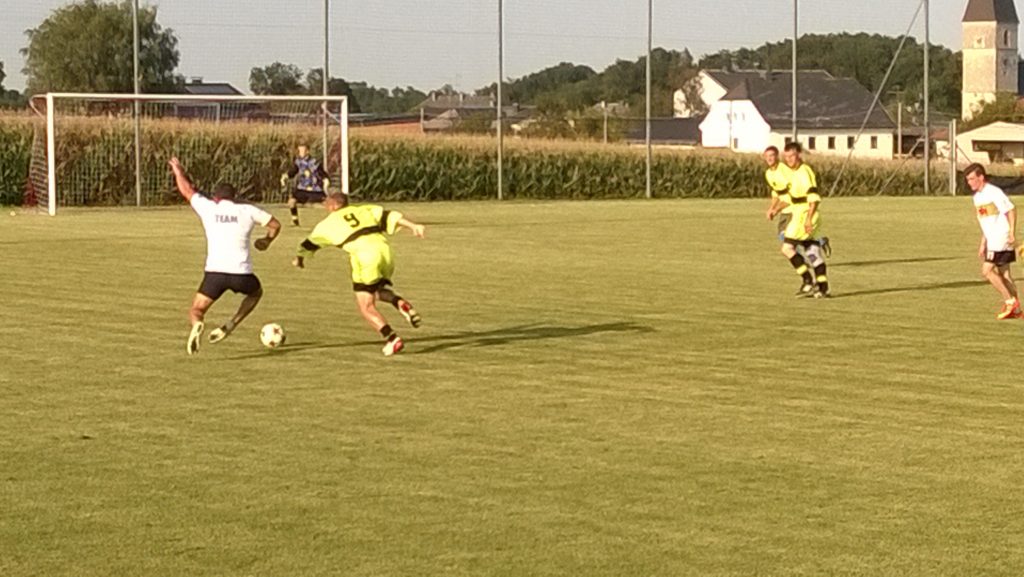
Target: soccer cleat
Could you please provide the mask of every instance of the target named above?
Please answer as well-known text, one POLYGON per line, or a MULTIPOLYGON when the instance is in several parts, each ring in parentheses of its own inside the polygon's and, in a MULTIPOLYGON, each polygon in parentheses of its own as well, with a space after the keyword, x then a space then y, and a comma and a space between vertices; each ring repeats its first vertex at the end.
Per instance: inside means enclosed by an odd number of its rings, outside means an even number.
POLYGON ((831 257, 832 251, 830 240, 828 237, 822 237, 819 242, 822 251, 826 257, 831 257))
POLYGON ((815 292, 815 286, 812 284, 803 284, 799 290, 796 294, 797 298, 806 298, 814 296, 815 292))
POLYGON ((830 291, 825 291, 818 289, 813 293, 813 298, 818 299, 830 299, 832 296, 830 291))
POLYGON ((190 356, 198 354, 200 341, 205 328, 204 323, 200 322, 193 325, 187 343, 187 351, 190 356))
POLYGON ((291 219, 292 225, 296 227, 300 226, 299 218, 296 216, 292 216, 291 219))
POLYGON ((997 320, 1005 320, 1020 319, 1023 315, 1021 310, 1019 301, 1015 300, 1011 303, 1006 303, 1001 311, 997 316, 997 320))
POLYGON ((222 327, 215 329, 210 333, 209 340, 210 344, 215 344, 220 342, 227 338, 233 332, 226 326, 222 326, 222 327))
POLYGON ((410 303, 406 301, 401 301, 399 305, 398 310, 408 323, 414 328, 419 328, 422 322, 421 316, 417 313, 410 303))
POLYGON ((403 351, 405 347, 404 343, 400 337, 395 336, 387 342, 383 349, 383 354, 387 357, 393 356, 403 351))

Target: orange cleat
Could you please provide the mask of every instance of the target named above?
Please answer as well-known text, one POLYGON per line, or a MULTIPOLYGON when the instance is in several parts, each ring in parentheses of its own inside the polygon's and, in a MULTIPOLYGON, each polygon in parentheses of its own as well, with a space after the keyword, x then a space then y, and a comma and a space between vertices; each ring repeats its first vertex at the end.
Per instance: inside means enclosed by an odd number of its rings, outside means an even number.
POLYGON ((1024 312, 1021 310, 1019 301, 1015 299, 1013 302, 1004 304, 1002 311, 997 316, 997 320, 1011 320, 1024 318, 1024 312))

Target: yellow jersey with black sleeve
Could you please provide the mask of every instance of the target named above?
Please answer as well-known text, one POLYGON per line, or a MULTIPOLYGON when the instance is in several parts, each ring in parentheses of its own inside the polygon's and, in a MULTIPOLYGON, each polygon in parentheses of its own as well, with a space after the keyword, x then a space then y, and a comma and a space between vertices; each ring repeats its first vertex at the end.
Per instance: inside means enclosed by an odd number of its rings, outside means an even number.
POLYGON ((788 200, 793 217, 783 234, 785 239, 795 241, 807 241, 816 239, 820 231, 821 223, 821 215, 820 208, 821 198, 815 173, 808 164, 802 164, 791 171, 789 194, 788 200), (810 203, 819 203, 819 209, 813 214, 811 232, 807 230, 810 203))
MULTIPOLYGON (((792 171, 784 163, 780 163, 775 166, 768 168, 765 173, 765 177, 771 191, 771 195, 773 199, 779 199, 788 204, 788 196, 792 171)), ((792 211, 788 206, 782 210, 782 214, 788 214, 792 211)))
POLYGON ((378 205, 354 205, 335 211, 318 224, 299 248, 298 254, 304 258, 310 257, 319 249, 331 246, 339 247, 350 255, 354 290, 372 292, 381 286, 389 284, 394 271, 394 262, 392 250, 387 235, 393 235, 397 231, 398 223, 403 217, 402 213, 387 210, 378 205))

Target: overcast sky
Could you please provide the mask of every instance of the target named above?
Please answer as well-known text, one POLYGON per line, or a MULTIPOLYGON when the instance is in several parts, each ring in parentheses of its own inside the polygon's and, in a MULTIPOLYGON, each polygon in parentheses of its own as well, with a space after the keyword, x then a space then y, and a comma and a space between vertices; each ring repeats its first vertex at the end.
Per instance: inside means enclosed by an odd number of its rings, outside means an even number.
MULTIPOLYGON (((381 86, 411 85, 427 90, 448 83, 468 91, 492 82, 496 75, 497 0, 331 0, 331 74, 351 80, 363 80, 381 86)), ((160 23, 176 32, 181 53, 180 73, 213 81, 228 81, 247 91, 249 69, 278 60, 309 68, 322 63, 322 0, 141 0, 144 5, 157 5, 160 23)), ((634 59, 646 49, 646 0, 506 0, 506 75, 513 78, 565 60, 601 69, 619 58, 634 59)), ((788 0, 655 0, 654 45, 677 49, 688 48, 696 55, 783 39, 791 36, 792 2, 788 0)), ((919 0, 804 0, 801 4, 801 32, 867 32, 898 35, 907 29, 919 0)), ((26 43, 25 30, 36 26, 54 9, 69 3, 65 0, 4 0, 0 25, 0 56, 8 75, 6 87, 21 90, 24 86, 20 50, 26 43)), ((934 42, 958 49, 960 42, 960 21, 967 0, 932 0, 932 36, 934 42)), ((920 20, 913 33, 923 38, 923 25, 920 20)))

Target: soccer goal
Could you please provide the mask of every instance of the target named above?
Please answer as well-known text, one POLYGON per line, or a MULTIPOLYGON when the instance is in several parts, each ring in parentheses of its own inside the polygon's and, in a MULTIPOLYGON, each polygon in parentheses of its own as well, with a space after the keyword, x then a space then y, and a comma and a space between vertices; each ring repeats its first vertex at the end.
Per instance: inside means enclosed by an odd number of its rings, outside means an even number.
POLYGON ((344 96, 157 95, 51 93, 33 98, 31 105, 38 115, 27 199, 54 216, 61 206, 158 206, 179 203, 167 162, 171 156, 178 156, 201 190, 209 190, 220 181, 233 184, 245 200, 272 203, 285 201, 288 193, 280 189, 280 177, 292 164, 297 146, 304 143, 330 174, 332 190, 349 193, 348 101, 344 96))

